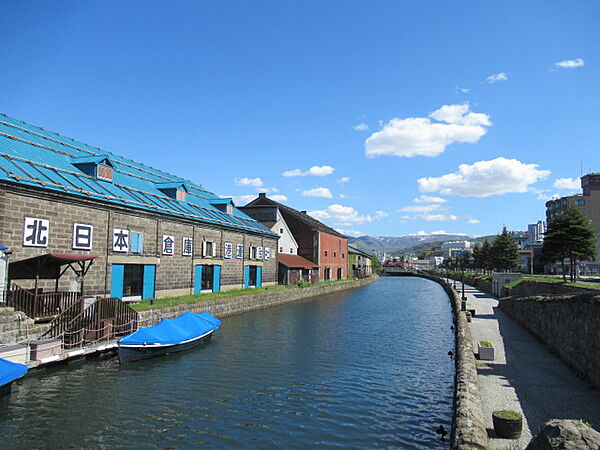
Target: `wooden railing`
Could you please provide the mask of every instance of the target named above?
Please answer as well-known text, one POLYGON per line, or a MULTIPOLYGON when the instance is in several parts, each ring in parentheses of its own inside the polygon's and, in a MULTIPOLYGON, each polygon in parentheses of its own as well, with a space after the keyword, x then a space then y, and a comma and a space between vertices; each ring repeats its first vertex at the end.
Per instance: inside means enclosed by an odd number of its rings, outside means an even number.
POLYGON ((118 298, 100 298, 86 308, 83 312, 79 312, 74 308, 69 309, 52 321, 49 330, 44 334, 44 338, 62 337, 65 348, 70 348, 95 342, 109 340, 131 333, 137 329, 139 314, 118 298))
POLYGON ((36 320, 50 319, 75 306, 81 306, 81 298, 79 292, 59 292, 35 293, 19 286, 11 282, 7 296, 7 305, 25 313, 28 316, 36 320))

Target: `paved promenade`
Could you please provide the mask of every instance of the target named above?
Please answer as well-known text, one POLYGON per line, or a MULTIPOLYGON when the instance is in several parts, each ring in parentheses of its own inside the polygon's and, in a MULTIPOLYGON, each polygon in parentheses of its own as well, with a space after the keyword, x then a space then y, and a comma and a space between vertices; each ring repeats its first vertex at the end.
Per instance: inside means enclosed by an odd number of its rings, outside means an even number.
MULTIPOLYGON (((467 308, 476 310, 476 314, 471 323, 475 352, 477 340, 488 340, 494 344, 496 354, 493 362, 477 361, 483 408, 486 417, 491 449, 524 448, 532 437, 546 421, 554 418, 565 419, 583 419, 592 424, 596 430, 600 430, 600 390, 593 389, 573 373, 560 359, 549 352, 547 348, 505 314, 498 309, 498 300, 466 284, 467 308), (524 416, 524 429, 520 442, 495 438, 491 417, 493 410, 510 409, 522 411, 524 416)), ((456 282, 457 287, 460 288, 460 282, 456 282)))

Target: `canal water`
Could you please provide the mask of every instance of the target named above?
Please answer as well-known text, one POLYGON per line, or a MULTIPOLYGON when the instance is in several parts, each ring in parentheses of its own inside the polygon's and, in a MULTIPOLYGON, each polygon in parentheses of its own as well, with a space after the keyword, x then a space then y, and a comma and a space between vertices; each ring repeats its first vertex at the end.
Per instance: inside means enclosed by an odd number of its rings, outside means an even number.
POLYGON ((439 425, 451 430, 454 365, 447 352, 454 347, 451 306, 444 290, 436 283, 418 278, 388 277, 362 288, 225 318, 222 327, 208 343, 186 352, 120 366, 116 358, 89 361, 73 366, 53 369, 21 381, 18 391, 0 403, 0 448, 149 448, 153 447, 188 448, 204 445, 214 448, 332 447, 369 448, 448 448, 434 432, 439 425))

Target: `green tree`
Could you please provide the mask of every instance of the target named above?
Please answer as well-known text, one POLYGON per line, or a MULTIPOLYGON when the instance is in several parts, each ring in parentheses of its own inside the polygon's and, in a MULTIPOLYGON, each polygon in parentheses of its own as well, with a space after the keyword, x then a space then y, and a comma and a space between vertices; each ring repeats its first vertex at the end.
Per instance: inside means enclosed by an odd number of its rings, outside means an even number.
POLYGON ((375 274, 381 274, 382 270, 382 264, 377 254, 373 254, 371 262, 372 266, 372 272, 375 274))
POLYGON ((425 247, 418 255, 418 259, 423 260, 427 259, 431 253, 431 249, 429 247, 425 247))
POLYGON ((570 280, 575 282, 577 270, 577 262, 583 260, 592 260, 596 255, 595 245, 596 241, 595 237, 596 231, 590 223, 589 218, 578 208, 572 206, 567 209, 565 213, 557 216, 549 221, 548 228, 544 238, 543 251, 543 257, 546 262, 560 261, 563 269, 563 280, 566 280, 565 261, 568 257, 569 265, 570 280))
POLYGON ((485 240, 482 245, 480 250, 481 256, 480 255, 481 261, 481 268, 486 272, 490 272, 493 268, 493 253, 492 244, 487 240, 485 240))
POLYGON ((494 269, 498 271, 508 271, 517 265, 519 261, 519 257, 518 248, 511 236, 506 227, 503 227, 502 233, 497 236, 491 246, 492 251, 491 260, 494 269))
POLYGON ((479 244, 475 244, 473 248, 472 254, 473 260, 473 267, 477 270, 482 270, 484 267, 484 262, 482 259, 482 249, 480 245, 479 244))

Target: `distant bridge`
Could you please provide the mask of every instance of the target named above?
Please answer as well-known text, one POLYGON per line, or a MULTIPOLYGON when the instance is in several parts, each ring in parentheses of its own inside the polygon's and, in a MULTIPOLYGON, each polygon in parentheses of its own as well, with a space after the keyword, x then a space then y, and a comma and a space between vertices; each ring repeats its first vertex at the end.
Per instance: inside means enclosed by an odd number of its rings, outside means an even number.
POLYGON ((382 275, 387 276, 414 276, 418 274, 418 271, 414 269, 409 269, 399 266, 382 266, 382 275))

